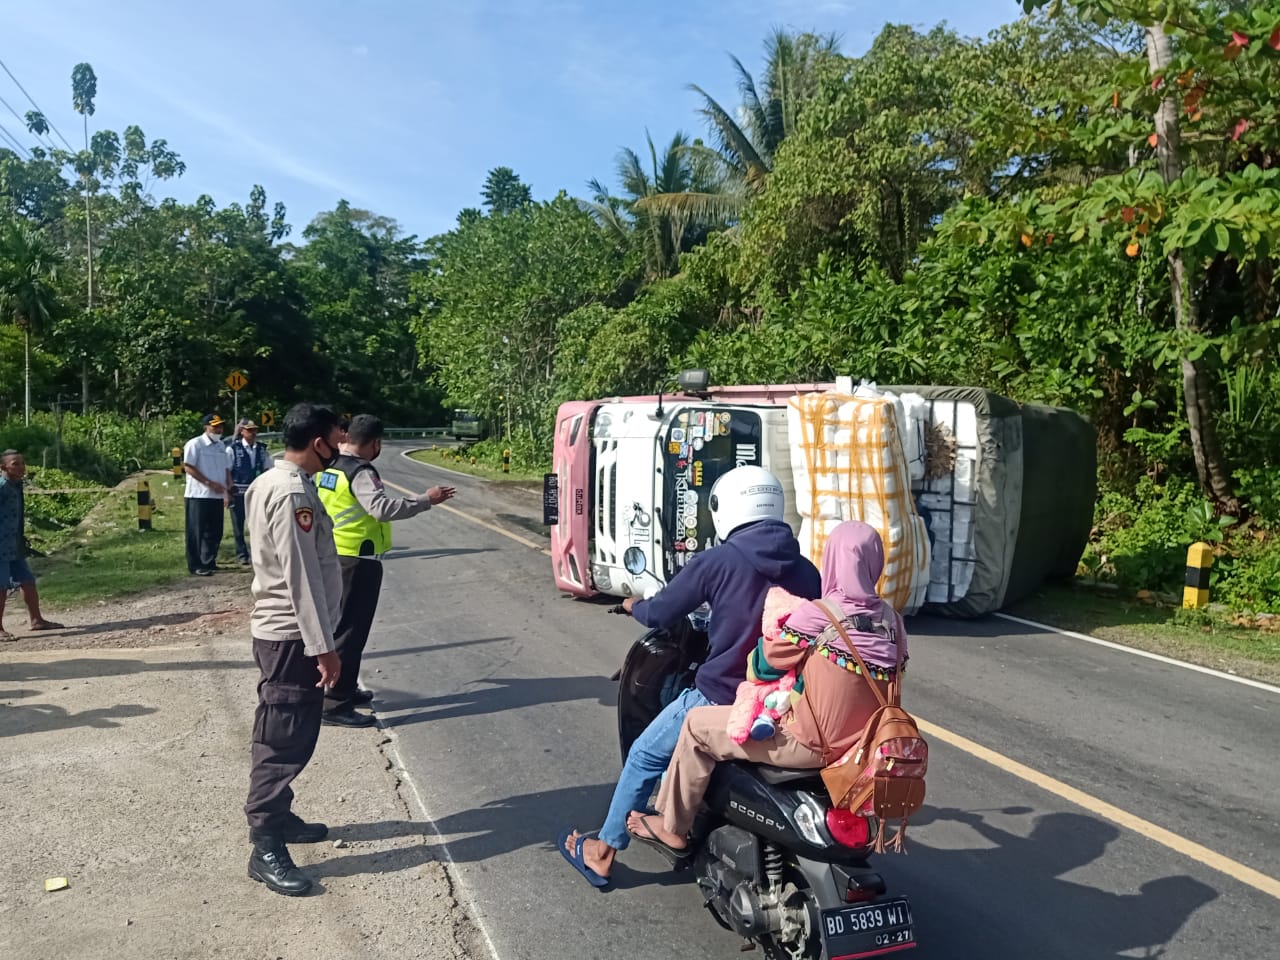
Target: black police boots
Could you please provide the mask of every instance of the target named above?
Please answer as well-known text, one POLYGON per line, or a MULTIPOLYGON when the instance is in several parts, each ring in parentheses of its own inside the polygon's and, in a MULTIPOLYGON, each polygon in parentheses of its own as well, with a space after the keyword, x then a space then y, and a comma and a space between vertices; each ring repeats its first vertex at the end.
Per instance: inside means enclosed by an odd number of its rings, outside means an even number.
POLYGON ((311 880, 294 864, 282 836, 258 837, 253 839, 253 850, 248 865, 248 876, 252 879, 262 882, 273 891, 288 896, 300 896, 309 893, 313 885, 311 880))
POLYGON ((328 832, 328 826, 322 823, 306 823, 296 814, 289 812, 286 816, 282 828, 283 841, 287 844, 308 843, 318 843, 326 839, 328 832))

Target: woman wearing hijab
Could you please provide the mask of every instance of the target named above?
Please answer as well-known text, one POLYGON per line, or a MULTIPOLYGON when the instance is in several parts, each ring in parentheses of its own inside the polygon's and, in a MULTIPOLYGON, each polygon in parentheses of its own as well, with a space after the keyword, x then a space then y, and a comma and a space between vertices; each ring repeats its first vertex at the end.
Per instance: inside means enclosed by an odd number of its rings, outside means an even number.
POLYGON ((627 827, 636 839, 656 847, 673 860, 683 856, 689 832, 717 761, 735 759, 792 768, 819 768, 845 753, 856 741, 879 704, 853 654, 834 625, 830 613, 837 617, 882 694, 907 660, 907 637, 901 615, 875 591, 884 567, 884 546, 875 528, 853 520, 835 527, 825 546, 822 569, 823 600, 799 602, 782 594, 766 605, 763 636, 752 659, 755 674, 777 676, 795 669, 799 675, 794 691, 799 696, 770 739, 737 743, 728 734, 729 706, 695 707, 687 716, 656 802, 658 816, 632 812, 627 827))

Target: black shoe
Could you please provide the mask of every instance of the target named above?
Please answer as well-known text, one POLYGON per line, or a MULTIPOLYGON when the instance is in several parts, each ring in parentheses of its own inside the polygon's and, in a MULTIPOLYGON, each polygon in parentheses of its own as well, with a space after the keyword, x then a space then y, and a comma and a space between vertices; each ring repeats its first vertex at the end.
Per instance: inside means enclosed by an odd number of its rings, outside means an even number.
POLYGON ((193 575, 205 577, 213 576, 215 570, 209 569, 200 569, 193 571, 193 575))
POLYGON ((322 725, 334 725, 350 727, 370 727, 376 725, 376 719, 372 715, 357 712, 352 706, 346 704, 332 710, 327 710, 322 713, 322 725))
POLYGON ((372 702, 375 696, 373 691, 365 689, 358 689, 348 697, 348 703, 359 704, 366 704, 372 702))
POLYGON ((272 891, 288 896, 300 896, 309 893, 313 885, 312 881, 294 864, 283 839, 279 837, 254 840, 253 852, 248 864, 248 878, 264 883, 272 891))
POLYGON ((290 812, 285 819, 282 829, 283 841, 287 844, 304 843, 317 843, 325 840, 328 834, 328 826, 322 823, 307 823, 294 813, 290 812))

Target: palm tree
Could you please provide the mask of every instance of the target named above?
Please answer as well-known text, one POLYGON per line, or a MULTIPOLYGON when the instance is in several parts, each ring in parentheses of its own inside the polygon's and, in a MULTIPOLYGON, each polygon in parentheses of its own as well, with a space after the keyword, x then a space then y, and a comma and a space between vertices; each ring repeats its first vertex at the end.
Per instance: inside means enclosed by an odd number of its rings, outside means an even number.
POLYGON ((697 141, 692 141, 679 130, 660 154, 647 130, 648 164, 633 149, 625 148, 618 153, 616 170, 623 196, 614 196, 596 178, 588 182, 594 198, 583 205, 610 234, 622 239, 638 232, 645 251, 646 269, 650 277, 670 276, 677 269, 679 255, 701 240, 718 219, 706 210, 708 203, 700 211, 691 204, 673 205, 666 209, 650 209, 643 204, 654 196, 718 197, 724 181, 718 171, 700 159, 698 151, 706 149, 697 141))
POLYGON ((47 326, 55 314, 58 304, 56 281, 63 257, 36 231, 20 222, 10 222, 0 236, 0 312, 24 332, 25 350, 25 421, 29 426, 31 401, 30 384, 30 334, 47 326))
POLYGON ((723 171, 723 188, 713 194, 685 193, 656 193, 643 199, 639 208, 659 212, 732 220, 737 219, 749 195, 761 189, 773 168, 774 158, 782 142, 796 131, 798 118, 818 89, 818 65, 825 58, 838 52, 839 38, 834 34, 792 34, 776 28, 765 41, 766 62, 760 85, 736 56, 729 55, 738 76, 738 86, 742 102, 735 117, 697 84, 688 85, 704 101, 698 112, 706 119, 715 149, 694 145, 686 149, 702 163, 717 166, 723 171))

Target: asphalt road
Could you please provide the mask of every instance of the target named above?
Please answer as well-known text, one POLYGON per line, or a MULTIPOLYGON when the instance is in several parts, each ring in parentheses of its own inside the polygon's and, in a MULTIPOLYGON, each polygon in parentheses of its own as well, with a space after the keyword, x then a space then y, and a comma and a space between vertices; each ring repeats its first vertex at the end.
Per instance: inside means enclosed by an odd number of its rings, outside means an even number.
MULTIPOLYGON (((542 544, 537 498, 414 464, 390 444, 378 465, 387 481, 418 491, 441 481, 458 486, 457 511, 438 509, 397 525, 378 619, 363 671, 408 777, 456 867, 466 898, 501 960, 562 960, 566 957, 725 958, 736 956, 740 941, 714 924, 686 875, 670 876, 660 858, 643 848, 626 851, 609 892, 591 890, 554 851, 554 838, 564 826, 598 827, 620 765, 614 714, 616 685, 609 680, 638 631, 633 621, 607 615, 601 605, 564 598, 552 586, 546 556, 494 529, 542 544)), ((1280 879, 1280 695, 995 619, 966 623, 919 617, 908 622, 913 648, 906 703, 919 717, 1264 875, 1280 879)), ((1092 802, 1081 806, 934 738, 927 805, 911 826, 909 855, 878 862, 892 890, 912 899, 921 960, 1159 957, 1169 960, 1280 957, 1280 900, 1201 860, 1102 817, 1092 802)), ((406 830, 404 823, 369 825, 374 832, 406 830)))

